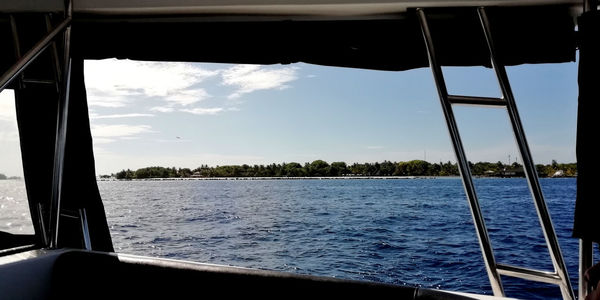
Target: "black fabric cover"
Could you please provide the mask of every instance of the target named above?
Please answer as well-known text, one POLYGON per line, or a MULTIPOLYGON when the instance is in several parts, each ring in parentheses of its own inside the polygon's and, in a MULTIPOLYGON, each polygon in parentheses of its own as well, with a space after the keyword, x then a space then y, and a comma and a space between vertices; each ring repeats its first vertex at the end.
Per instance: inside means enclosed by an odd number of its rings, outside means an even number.
MULTIPOLYGON (((101 251, 113 251, 112 243, 95 177, 95 168, 83 73, 83 60, 73 60, 72 67, 70 101, 64 171, 62 209, 76 211, 81 208, 85 208, 87 212, 92 248, 101 251)), ((51 85, 32 85, 20 90, 15 90, 15 96, 24 172, 30 207, 39 244, 43 244, 41 238, 40 216, 38 214, 38 204, 43 205, 44 219, 47 223, 52 186, 58 95, 55 87, 51 85)), ((82 248, 81 224, 77 222, 69 224, 69 219, 64 217, 60 219, 59 234, 59 247, 82 248)))
POLYGON ((577 197, 573 235, 577 237, 600 243, 600 225, 599 221, 600 207, 600 197, 597 188, 600 178, 598 171, 600 167, 600 161, 598 157, 598 140, 600 129, 598 118, 600 111, 600 93, 598 89, 600 81, 600 13, 596 11, 583 14, 579 19, 580 44, 579 49, 579 72, 578 76, 579 92, 577 135, 577 167, 578 171, 577 186, 577 197))
POLYGON ((15 90, 15 102, 20 139, 21 152, 24 176, 27 189, 27 194, 31 214, 36 235, 36 243, 42 245, 42 232, 40 220, 43 218, 38 213, 39 204, 46 212, 44 218, 47 223, 52 186, 52 178, 54 145, 56 128, 56 116, 58 95, 54 87, 42 86, 36 89, 15 90))
MULTIPOLYGON (((303 62, 323 65, 386 70, 404 70, 429 66, 420 27, 414 11, 410 11, 391 20, 303 21, 237 21, 221 22, 204 20, 200 18, 140 17, 104 18, 79 16, 73 22, 73 55, 87 59, 119 58, 141 60, 268 64, 303 62)), ((502 61, 508 65, 528 63, 546 63, 575 61, 574 21, 566 6, 533 7, 491 7, 488 12, 502 61)), ((490 64, 483 34, 475 8, 427 9, 440 63, 450 66, 473 66, 490 64)))
POLYGON ((64 195, 62 204, 62 208, 74 210, 81 208, 85 208, 87 212, 92 249, 102 251, 113 251, 112 242, 107 224, 104 208, 97 184, 90 126, 87 103, 87 98, 84 79, 84 61, 75 58, 72 62, 72 71, 70 88, 70 102, 67 135, 67 141, 65 153, 64 182, 63 191, 64 195))

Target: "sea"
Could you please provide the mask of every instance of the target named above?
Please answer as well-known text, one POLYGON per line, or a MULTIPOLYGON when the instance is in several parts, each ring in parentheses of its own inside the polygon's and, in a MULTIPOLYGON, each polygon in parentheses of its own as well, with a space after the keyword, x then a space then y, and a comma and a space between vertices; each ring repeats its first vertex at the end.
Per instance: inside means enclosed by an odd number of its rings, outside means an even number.
MULTIPOLYGON (((488 294, 491 290, 460 178, 415 178, 409 179, 204 180, 104 181, 98 182, 116 252, 244 267, 429 288, 488 294)), ((475 184, 497 262, 506 264, 552 271, 553 269, 526 180, 522 178, 475 178, 475 184)), ((567 266, 573 287, 577 289, 578 240, 571 237, 576 193, 576 178, 543 178, 541 184, 567 266)), ((560 290, 555 286, 502 276, 503 285, 507 296, 523 299, 561 299, 560 290)))

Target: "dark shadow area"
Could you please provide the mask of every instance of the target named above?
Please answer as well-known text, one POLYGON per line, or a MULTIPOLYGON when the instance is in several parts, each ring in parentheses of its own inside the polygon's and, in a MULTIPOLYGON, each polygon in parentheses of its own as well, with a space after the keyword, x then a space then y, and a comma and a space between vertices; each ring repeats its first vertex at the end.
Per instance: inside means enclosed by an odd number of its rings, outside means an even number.
POLYGON ((335 298, 350 297, 354 299, 381 299, 385 298, 404 299, 434 299, 463 300, 468 298, 440 291, 430 290, 368 282, 354 281, 270 271, 211 265, 129 256, 118 257, 114 254, 82 251, 67 251, 44 254, 41 250, 39 256, 9 264, 0 270, 0 278, 8 278, 1 285, 4 295, 11 297, 30 297, 58 299, 79 299, 83 298, 106 299, 125 298, 132 299, 163 298, 167 299, 194 298, 212 295, 222 298, 247 298, 278 299, 290 297, 335 298))

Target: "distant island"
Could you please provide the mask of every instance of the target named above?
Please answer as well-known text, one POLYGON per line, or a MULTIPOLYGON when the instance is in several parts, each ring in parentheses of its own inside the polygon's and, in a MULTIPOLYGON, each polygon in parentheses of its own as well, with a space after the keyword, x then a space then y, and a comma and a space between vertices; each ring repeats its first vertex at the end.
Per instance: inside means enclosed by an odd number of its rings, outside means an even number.
POLYGON ((11 176, 9 177, 4 174, 0 173, 0 180, 20 180, 21 178, 22 177, 15 176, 11 176))
MULTIPOLYGON (((295 162, 264 165, 231 165, 210 167, 204 164, 194 169, 186 168, 148 167, 135 170, 123 170, 114 174, 100 176, 101 178, 132 179, 173 178, 207 178, 230 177, 345 177, 360 176, 373 177, 396 176, 459 176, 457 164, 449 162, 432 163, 422 160, 414 160, 403 162, 395 162, 387 161, 371 163, 355 163, 351 165, 341 162, 328 163, 322 160, 316 160, 312 162, 302 164, 295 162)), ((522 164, 514 163, 508 165, 499 161, 495 163, 485 162, 469 163, 473 176, 502 177, 525 177, 522 164)), ((554 161, 547 165, 536 165, 539 177, 572 177, 577 175, 577 168, 576 163, 559 163, 554 161)))

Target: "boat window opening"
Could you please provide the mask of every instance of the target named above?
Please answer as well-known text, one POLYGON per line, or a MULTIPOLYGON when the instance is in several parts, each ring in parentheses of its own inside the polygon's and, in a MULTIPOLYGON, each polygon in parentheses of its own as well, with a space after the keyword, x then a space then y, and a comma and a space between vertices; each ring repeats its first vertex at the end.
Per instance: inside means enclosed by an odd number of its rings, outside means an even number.
POLYGON ((34 230, 29 209, 25 184, 23 177, 19 136, 17 125, 14 94, 12 90, 5 90, 0 93, 0 143, 2 146, 0 148, 0 250, 5 249, 28 245, 32 245, 34 230))
MULTIPOLYGON (((287 65, 247 65, 149 62, 111 59, 85 62, 86 86, 99 187, 116 252, 325 276, 448 289, 491 294, 473 224, 455 162, 430 69, 394 72, 328 67, 299 63, 287 65)), ((526 182, 519 178, 488 177, 474 179, 498 261, 526 267, 552 269, 526 182), (516 246, 527 254, 515 256, 516 246), (527 246, 521 247, 518 238, 523 238, 527 246), (508 206, 506 201, 517 201, 518 205, 508 206)), ((574 147, 575 101, 563 92, 541 93, 531 88, 570 89, 571 80, 561 87, 555 80, 561 72, 574 76, 574 64, 510 67, 508 76, 525 77, 536 76, 541 83, 527 87, 525 82, 511 81, 517 99, 524 119, 534 157, 542 153, 539 163, 548 164, 554 157, 561 163, 574 161, 574 156, 554 146, 549 151, 542 142, 549 142, 540 127, 546 126, 550 132, 562 132, 565 148, 574 147), (546 120, 561 120, 567 131, 546 120), (554 106, 567 101, 562 110, 554 106)), ((511 165, 518 156, 506 114, 502 109, 454 108, 469 160, 511 165)), ((565 235, 570 232, 575 178, 541 180, 548 203, 565 254, 576 254, 577 242, 565 235), (571 210, 568 217, 561 209, 571 210)), ((498 97, 498 87, 491 71, 484 68, 445 68, 450 93, 498 97)), ((503 278, 507 295, 517 294, 526 283, 537 293, 549 287, 543 284, 503 278)), ((572 281, 576 282, 577 257, 566 257, 572 281)), ((552 297, 561 294, 553 289, 545 295, 552 297)))

